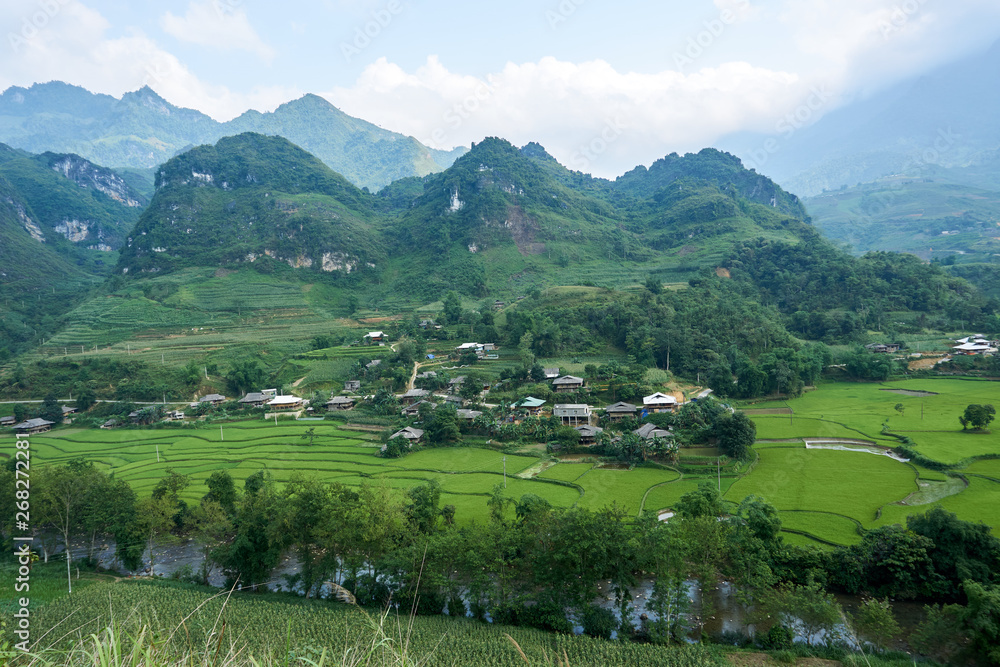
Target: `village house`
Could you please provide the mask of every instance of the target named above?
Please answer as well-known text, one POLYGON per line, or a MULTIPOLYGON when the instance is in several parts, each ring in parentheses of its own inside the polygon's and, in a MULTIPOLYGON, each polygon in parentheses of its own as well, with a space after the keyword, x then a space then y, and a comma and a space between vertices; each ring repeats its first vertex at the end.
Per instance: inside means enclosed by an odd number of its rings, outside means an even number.
POLYGON ((302 409, 304 406, 304 400, 298 397, 289 395, 290 396, 276 396, 265 404, 269 409, 277 411, 289 411, 302 409))
POLYGON ((638 410, 637 406, 626 402, 618 402, 608 406, 603 410, 610 421, 615 422, 628 418, 634 418, 638 410))
POLYGON ((895 353, 899 351, 900 345, 896 343, 883 344, 881 343, 875 343, 864 346, 873 353, 895 353))
POLYGON ((400 396, 400 401, 406 404, 411 404, 424 399, 432 393, 425 389, 414 388, 409 390, 400 396))
POLYGON ((643 398, 643 402, 644 410, 650 413, 670 412, 674 412, 678 405, 678 401, 674 396, 660 392, 657 392, 643 398))
POLYGON ((401 414, 405 417, 418 417, 421 406, 426 405, 432 410, 437 408, 438 404, 425 400, 424 400, 407 405, 402 409, 401 414))
POLYGON ((361 387, 361 383, 360 380, 349 380, 344 383, 344 389, 347 391, 359 391, 361 387))
POLYGON ((465 405, 467 401, 459 395, 454 394, 450 394, 445 397, 446 402, 453 405, 457 407, 461 407, 465 405))
POLYGON ((365 368, 370 370, 378 366, 382 363, 382 359, 375 359, 365 365, 365 368))
POLYGON ((364 345, 378 345, 383 344, 388 339, 383 331, 373 331, 368 333, 362 338, 364 345))
POLYGON ((54 423, 40 418, 35 418, 24 421, 14 426, 15 431, 19 434, 24 434, 31 435, 50 431, 54 423))
POLYGON ((957 345, 952 348, 956 354, 969 355, 975 355, 979 354, 986 355, 990 355, 995 354, 1000 346, 1000 341, 991 341, 979 335, 975 335, 956 340, 957 345))
POLYGON ((583 378, 581 378, 569 375, 564 375, 554 380, 552 384, 555 392, 560 393, 572 392, 583 388, 584 384, 583 378))
POLYGON ((201 397, 198 402, 201 404, 210 404, 214 406, 220 405, 227 400, 224 395, 216 394, 208 394, 208 395, 201 397))
POLYGON ((482 358, 489 356, 493 356, 492 353, 497 352, 498 346, 494 343, 463 343, 456 348, 456 352, 460 355, 467 352, 475 352, 478 358, 482 358))
POLYGON ((434 371, 425 371, 415 376, 415 379, 432 379, 437 377, 437 373, 434 371))
POLYGON ((457 392, 460 388, 460 386, 466 381, 466 376, 458 376, 448 381, 448 390, 452 392, 457 392))
POLYGON ((116 428, 122 425, 122 421, 117 418, 112 417, 103 423, 100 428, 105 429, 109 429, 116 428))
POLYGON ((418 443, 424 434, 423 430, 411 427, 405 427, 391 436, 390 439, 399 437, 409 441, 410 445, 414 443, 418 443))
POLYGON ((589 446, 596 444, 597 439, 604 429, 594 426, 586 425, 576 426, 576 430, 580 433, 580 445, 589 446))
POLYGON ((270 398, 262 392, 252 392, 247 394, 237 402, 243 407, 261 408, 270 398))
POLYGON ((556 404, 553 409, 553 417, 559 419, 563 425, 572 425, 589 424, 592 412, 590 406, 583 404, 556 404))
POLYGON ((550 368, 544 368, 543 371, 546 380, 550 380, 558 378, 561 375, 559 367, 552 367, 550 368))
POLYGON ((651 423, 646 423, 639 428, 633 431, 634 434, 646 440, 661 439, 673 439, 673 433, 668 430, 662 429, 651 423))
POLYGON ((349 410, 353 408, 355 404, 354 398, 343 396, 334 396, 325 405, 328 410, 349 410))
POLYGON ((176 410, 166 412, 165 420, 170 421, 177 421, 185 419, 185 413, 182 411, 176 410))
POLYGON ((0 427, 6 427, 15 425, 16 419, 12 414, 8 416, 0 417, 0 427))
POLYGON ((541 413, 542 408, 546 402, 545 400, 529 396, 522 399, 514 403, 512 407, 525 410, 532 415, 537 415, 541 413))
POLYGON ((468 409, 458 409, 456 412, 458 419, 468 421, 472 421, 483 414, 481 411, 479 411, 468 409))

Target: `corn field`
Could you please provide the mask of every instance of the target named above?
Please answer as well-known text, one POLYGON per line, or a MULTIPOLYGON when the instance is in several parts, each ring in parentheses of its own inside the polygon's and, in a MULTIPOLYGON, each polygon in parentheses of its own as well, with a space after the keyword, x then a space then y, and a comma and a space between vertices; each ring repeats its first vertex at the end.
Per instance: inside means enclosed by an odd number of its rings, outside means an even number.
POLYGON ((375 665, 628 665, 634 667, 696 667, 728 664, 719 654, 699 646, 669 647, 623 643, 550 633, 531 629, 495 626, 473 620, 407 616, 408 609, 380 614, 337 603, 262 596, 215 594, 150 582, 123 582, 96 585, 44 606, 36 613, 32 626, 40 637, 35 646, 32 667, 85 664, 97 667, 174 664, 233 666, 237 664, 272 665, 368 664, 375 665))

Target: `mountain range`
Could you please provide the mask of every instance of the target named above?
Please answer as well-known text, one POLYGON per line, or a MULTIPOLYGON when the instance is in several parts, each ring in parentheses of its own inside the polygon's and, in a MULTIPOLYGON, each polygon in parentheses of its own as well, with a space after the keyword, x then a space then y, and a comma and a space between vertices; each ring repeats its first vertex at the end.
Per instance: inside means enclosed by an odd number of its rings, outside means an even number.
POLYGON ((461 147, 450 151, 431 149, 412 138, 347 115, 319 96, 305 95, 266 114, 251 110, 223 124, 196 110, 180 108, 170 104, 148 86, 116 98, 57 81, 24 87, 10 87, 0 95, 0 142, 34 153, 50 152, 73 153, 109 168, 147 172, 184 150, 247 131, 283 136, 316 155, 322 161, 359 187, 377 190, 393 181, 408 176, 423 176, 446 168, 467 149, 461 147))
POLYGON ((283 138, 247 133, 188 151, 164 163, 157 172, 156 193, 120 255, 119 272, 129 276, 163 273, 191 266, 250 267, 271 271, 281 266, 311 275, 324 274, 434 298, 451 288, 476 296, 506 296, 534 285, 641 280, 651 272, 685 278, 699 268, 717 263, 736 239, 757 236, 795 240, 808 227, 803 204, 768 179, 748 171, 732 156, 710 149, 684 156, 672 155, 611 182, 565 169, 537 143, 518 148, 499 138, 486 138, 442 173, 397 181, 376 195, 355 187, 312 155, 283 138))
POLYGON ((1000 125, 995 121, 1000 111, 1000 42, 988 49, 960 60, 825 113, 824 104, 832 104, 832 95, 817 93, 813 104, 818 110, 809 109, 782 121, 773 133, 739 133, 720 140, 718 145, 742 158, 747 165, 771 176, 785 188, 804 197, 893 176, 949 178, 981 186, 983 180, 994 180, 1000 172, 997 150, 1000 146, 1000 125), (808 117, 823 113, 819 120, 809 125, 808 117))

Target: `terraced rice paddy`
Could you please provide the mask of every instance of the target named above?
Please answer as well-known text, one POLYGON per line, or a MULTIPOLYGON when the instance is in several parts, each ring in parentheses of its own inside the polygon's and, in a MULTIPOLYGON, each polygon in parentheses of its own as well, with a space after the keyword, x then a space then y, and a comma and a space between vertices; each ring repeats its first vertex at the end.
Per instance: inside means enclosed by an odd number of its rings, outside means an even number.
POLYGON ((537 495, 562 508, 578 504, 595 510, 614 503, 633 515, 639 512, 648 489, 679 480, 679 472, 648 467, 631 470, 592 469, 591 464, 557 464, 536 477, 521 478, 516 475, 538 465, 537 457, 506 454, 479 448, 422 449, 400 459, 384 459, 376 456, 380 444, 358 433, 339 430, 334 424, 319 422, 274 425, 268 422, 244 422, 215 427, 145 430, 66 430, 31 437, 35 460, 57 463, 83 457, 127 480, 139 494, 148 494, 169 469, 190 477, 191 483, 182 495, 187 502, 197 502, 206 491, 204 483, 214 470, 228 470, 238 483, 258 470, 267 469, 279 485, 299 474, 351 485, 384 483, 396 488, 408 488, 433 479, 442 486, 442 503, 455 505, 459 522, 488 519, 486 500, 496 485, 506 485, 505 495, 516 499, 527 493, 537 495), (316 428, 313 445, 303 435, 307 428, 316 428))

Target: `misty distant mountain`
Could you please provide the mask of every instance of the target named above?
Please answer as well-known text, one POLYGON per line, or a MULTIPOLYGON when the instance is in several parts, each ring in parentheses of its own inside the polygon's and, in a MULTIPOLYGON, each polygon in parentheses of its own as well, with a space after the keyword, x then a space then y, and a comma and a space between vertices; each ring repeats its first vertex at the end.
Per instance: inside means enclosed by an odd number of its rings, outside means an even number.
POLYGON ((60 82, 50 82, 25 88, 13 86, 0 95, 0 142, 34 153, 74 153, 99 164, 118 169, 151 170, 182 151, 198 145, 213 144, 221 138, 250 131, 268 135, 280 135, 312 153, 357 186, 377 190, 397 179, 439 172, 454 162, 466 149, 447 151, 432 150, 414 139, 345 114, 322 98, 311 94, 282 105, 272 113, 248 111, 232 121, 221 123, 198 111, 173 106, 148 87, 124 95, 119 99, 60 82))
MULTIPOLYGON (((719 142, 720 147, 741 157, 747 166, 768 175, 788 190, 804 197, 901 174, 911 177, 941 177, 946 170, 973 168, 967 176, 982 186, 984 168, 991 170, 1000 166, 996 158, 1000 135, 1000 42, 988 50, 894 86, 867 99, 858 100, 823 116, 818 122, 798 130, 789 122, 770 135, 750 133, 734 134, 719 142)), ((961 171, 946 177, 950 181, 964 181, 961 171)), ((988 181, 1000 170, 986 175, 988 181)))

